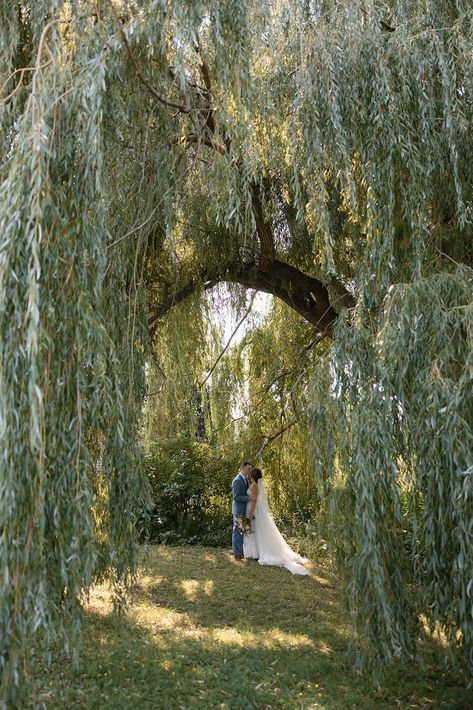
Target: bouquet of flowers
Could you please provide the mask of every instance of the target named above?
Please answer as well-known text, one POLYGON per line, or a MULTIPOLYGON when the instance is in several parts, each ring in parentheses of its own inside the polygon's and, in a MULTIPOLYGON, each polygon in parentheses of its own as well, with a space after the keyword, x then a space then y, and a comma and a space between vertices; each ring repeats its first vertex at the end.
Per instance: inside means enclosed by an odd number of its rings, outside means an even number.
POLYGON ((236 522, 241 533, 247 535, 251 533, 252 532, 251 527, 251 522, 249 518, 240 515, 236 517, 236 522))

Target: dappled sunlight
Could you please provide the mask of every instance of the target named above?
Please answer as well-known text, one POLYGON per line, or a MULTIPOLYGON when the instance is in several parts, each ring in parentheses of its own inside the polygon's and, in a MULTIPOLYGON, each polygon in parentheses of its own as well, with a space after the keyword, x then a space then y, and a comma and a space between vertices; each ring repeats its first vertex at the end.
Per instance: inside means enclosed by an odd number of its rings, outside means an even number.
POLYGON ((329 588, 335 588, 335 586, 328 578, 318 574, 314 570, 314 566, 309 564, 305 566, 310 570, 312 578, 320 585, 329 588))
POLYGON ((203 559, 207 562, 215 562, 217 559, 216 555, 214 554, 207 553, 203 555, 203 559))
POLYGON ((330 655, 332 653, 333 649, 324 641, 320 641, 318 645, 318 648, 320 652, 326 655, 330 655))
MULTIPOLYGON (((325 606, 334 603, 329 594, 322 604, 308 600, 304 586, 333 588, 332 580, 322 574, 317 574, 315 566, 311 564, 312 578, 292 577, 287 570, 259 566, 256 562, 235 563, 232 555, 222 551, 178 550, 164 547, 147 550, 142 561, 143 571, 130 589, 127 617, 140 628, 150 634, 150 641, 158 648, 164 648, 162 634, 172 633, 175 639, 199 641, 216 648, 255 651, 318 649, 320 645, 311 634, 304 631, 304 617, 318 616, 320 625, 328 612, 324 611, 325 606), (192 576, 188 574, 190 564, 198 554, 200 564, 192 566, 192 576), (151 568, 158 566, 165 574, 151 574, 151 568), (273 614, 268 614, 268 601, 272 598, 273 614), (178 559, 188 564, 175 566, 178 559), (233 570, 233 563, 238 569, 238 579, 233 570), (297 609, 302 602, 303 609, 297 609)), ((102 617, 112 616, 112 590, 104 585, 98 585, 91 591, 88 610, 102 617)), ((171 669, 171 662, 166 658, 163 668, 171 669)), ((330 647, 325 642, 323 653, 330 647)))
POLYGON ((140 568, 139 578, 134 582, 131 588, 132 590, 136 588, 145 587, 152 585, 155 587, 159 585, 164 580, 164 576, 151 575, 143 574, 140 568))
MULTIPOLYGON (((97 612, 105 615, 109 613, 113 606, 113 588, 109 583, 95 585, 90 591, 85 604, 85 608, 92 608, 97 612)), ((143 589, 156 588, 164 579, 164 577, 146 575, 141 573, 140 576, 130 587, 129 594, 127 599, 128 605, 133 604, 133 600, 132 593, 143 589)))
MULTIPOLYGON (((230 626, 218 629, 202 627, 194 623, 188 614, 178 612, 166 607, 142 601, 132 605, 128 614, 129 618, 139 626, 147 630, 154 635, 166 630, 172 630, 175 635, 180 638, 188 637, 205 640, 226 646, 233 646, 237 648, 256 649, 275 649, 279 647, 286 649, 291 649, 315 647, 314 641, 305 634, 289 633, 276 627, 263 631, 240 630, 230 626)), ((103 593, 95 593, 89 604, 89 611, 104 617, 112 614, 111 607, 111 593, 106 599, 103 593)), ((194 580, 187 580, 180 585, 185 591, 186 596, 192 601, 200 585, 194 580)), ((206 594, 211 593, 214 584, 208 582, 203 585, 206 594)))
POLYGON ((429 707, 462 708, 463 691, 427 658, 423 669, 415 664, 395 670, 377 688, 370 680, 353 673, 353 658, 346 653, 350 627, 339 590, 330 574, 313 564, 313 577, 303 579, 291 576, 287 571, 247 562, 235 569, 229 562, 226 551, 200 548, 158 548, 153 550, 131 588, 126 613, 118 619, 113 610, 113 591, 107 585, 98 585, 92 590, 87 604, 84 645, 79 672, 75 672, 60 652, 48 671, 41 669, 36 678, 36 698, 48 707, 123 710, 130 708, 189 708, 230 710, 234 708, 293 710, 347 710, 385 710, 429 707))
POLYGON ((139 603, 134 606, 131 615, 135 622, 142 626, 148 627, 152 631, 158 631, 161 629, 177 629, 191 625, 191 623, 187 615, 178 612, 168 608, 146 603, 139 603))
MULTIPOLYGON (((438 621, 433 626, 429 625, 429 622, 426 616, 422 614, 419 619, 423 633, 427 642, 437 645, 447 650, 449 647, 449 640, 446 631, 438 621)), ((462 638, 461 632, 457 630, 456 635, 456 642, 461 644, 462 638)))
POLYGON ((89 598, 85 606, 86 609, 92 609, 97 613, 105 616, 110 613, 113 605, 113 595, 112 590, 109 585, 97 585, 90 590, 89 598))
POLYGON ((215 630, 211 632, 211 638, 221 644, 238 646, 244 648, 258 648, 273 649, 279 646, 286 649, 306 647, 313 647, 314 643, 311 639, 302 634, 292 634, 283 632, 279 629, 275 629, 264 632, 258 633, 247 631, 242 631, 232 628, 225 628, 220 630, 215 630))
POLYGON ((195 601, 198 595, 203 594, 209 596, 211 595, 214 589, 214 582, 211 580, 197 580, 192 579, 188 580, 182 580, 179 584, 185 595, 190 601, 195 601))

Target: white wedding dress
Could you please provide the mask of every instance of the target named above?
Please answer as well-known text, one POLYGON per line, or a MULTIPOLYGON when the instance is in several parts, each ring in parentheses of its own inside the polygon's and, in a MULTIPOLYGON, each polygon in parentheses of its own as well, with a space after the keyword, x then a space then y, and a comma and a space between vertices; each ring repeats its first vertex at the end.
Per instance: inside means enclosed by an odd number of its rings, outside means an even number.
MULTIPOLYGON (((251 522, 252 533, 244 536, 244 556, 248 558, 257 559, 260 565, 284 567, 294 574, 307 575, 311 573, 302 565, 309 560, 303 558, 291 549, 282 536, 275 523, 269 507, 267 493, 262 479, 258 479, 258 488, 259 492, 254 513, 254 518, 251 522)), ((247 506, 247 513, 250 505, 250 501, 247 506)))

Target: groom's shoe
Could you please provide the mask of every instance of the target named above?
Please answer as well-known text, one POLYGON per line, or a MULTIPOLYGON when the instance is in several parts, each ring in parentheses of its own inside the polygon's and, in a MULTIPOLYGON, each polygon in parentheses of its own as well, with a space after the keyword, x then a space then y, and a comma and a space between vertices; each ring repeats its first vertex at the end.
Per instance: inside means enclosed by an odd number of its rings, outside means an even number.
POLYGON ((234 555, 234 559, 237 560, 245 560, 244 555, 234 555))

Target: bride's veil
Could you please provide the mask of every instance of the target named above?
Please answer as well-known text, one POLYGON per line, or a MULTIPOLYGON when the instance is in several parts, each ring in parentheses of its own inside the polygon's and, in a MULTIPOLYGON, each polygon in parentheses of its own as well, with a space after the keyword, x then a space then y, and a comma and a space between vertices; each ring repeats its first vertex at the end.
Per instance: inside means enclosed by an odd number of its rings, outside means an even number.
POLYGON ((258 503, 260 504, 260 508, 264 506, 267 510, 268 508, 268 497, 266 489, 264 483, 263 478, 258 479, 258 503))
POLYGON ((284 566, 289 569, 292 573, 305 575, 310 573, 302 565, 306 560, 292 550, 286 542, 277 527, 274 520, 269 506, 266 488, 262 478, 258 479, 258 490, 257 507, 255 515, 255 531, 257 535, 259 554, 259 564, 264 564, 280 566, 284 566))

